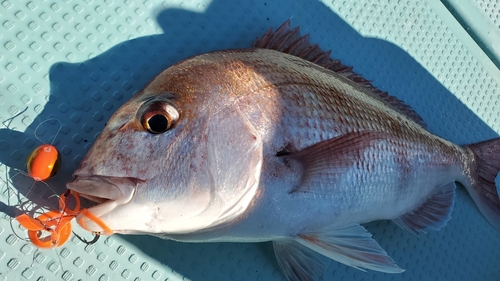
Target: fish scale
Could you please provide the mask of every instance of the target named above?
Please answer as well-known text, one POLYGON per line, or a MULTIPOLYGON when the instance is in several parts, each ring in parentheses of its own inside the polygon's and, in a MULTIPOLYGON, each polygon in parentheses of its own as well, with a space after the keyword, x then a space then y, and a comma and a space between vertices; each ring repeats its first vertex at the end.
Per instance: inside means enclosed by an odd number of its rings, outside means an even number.
MULTIPOLYGON (((318 118, 316 121, 326 127, 323 131, 330 133, 327 138, 334 137, 341 134, 355 130, 385 130, 383 121, 395 118, 391 116, 387 116, 377 117, 384 113, 383 111, 374 114, 369 107, 365 107, 361 106, 355 101, 342 94, 350 91, 346 89, 340 90, 344 92, 338 94, 327 90, 327 87, 317 87, 311 82, 308 83, 302 83, 310 86, 283 85, 279 87, 280 91, 274 94, 277 98, 281 98, 281 92, 287 93, 280 102, 280 106, 287 109, 283 111, 288 115, 279 118, 285 123, 291 124, 296 123, 299 129, 310 129, 314 132, 317 132, 316 128, 309 127, 307 120, 303 120, 302 116, 313 118, 318 118), (355 123, 342 122, 348 115, 355 123), (318 111, 317 116, 312 116, 311 112, 318 111), (328 103, 325 101, 333 101, 333 103, 328 103)), ((264 107, 267 103, 267 97, 270 93, 262 93, 260 92, 247 98, 250 100, 255 100, 261 97, 265 97, 258 109, 267 112, 268 117, 280 112, 275 105, 270 105, 268 109, 264 107)), ((296 149, 305 147, 325 139, 297 138, 291 135, 289 139, 294 140, 298 139, 303 143, 304 139, 309 141, 296 149)), ((293 126, 283 126, 284 130, 293 130, 293 126)), ((399 125, 402 123, 396 120, 391 123, 399 125)), ((256 54, 255 57, 259 57, 263 54, 256 54)), ((276 79, 275 75, 269 79, 276 79)), ((279 77, 278 80, 286 80, 279 77)), ((257 123, 258 119, 253 122, 257 123)))
MULTIPOLYGON (((332 259, 356 268, 398 273, 403 272, 360 224, 382 219, 391 220, 402 228, 414 233, 440 229, 450 220, 457 181, 463 184, 483 214, 495 228, 500 229, 500 206, 493 179, 500 169, 500 138, 461 147, 428 132, 420 117, 408 106, 378 89, 311 43, 287 22, 276 31, 269 31, 249 49, 226 50, 203 54, 180 62, 163 71, 114 114, 76 171, 68 188, 101 203, 89 209, 115 233, 132 234, 144 233, 184 242, 251 242, 274 241, 277 262, 289 280, 305 280, 323 275, 328 260, 332 259), (141 169, 152 166, 159 169, 141 169)), ((80 216, 79 221, 87 230, 102 233, 102 227, 80 216)))

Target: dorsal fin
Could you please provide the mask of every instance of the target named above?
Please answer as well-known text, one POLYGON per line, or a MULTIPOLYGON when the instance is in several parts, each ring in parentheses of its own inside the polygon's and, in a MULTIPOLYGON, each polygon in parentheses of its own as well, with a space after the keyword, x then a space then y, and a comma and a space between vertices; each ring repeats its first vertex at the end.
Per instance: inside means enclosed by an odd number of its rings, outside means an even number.
POLYGON ((360 75, 352 71, 353 68, 342 64, 339 60, 335 60, 330 57, 330 51, 324 51, 316 44, 309 43, 309 34, 301 36, 299 26, 290 30, 290 20, 288 20, 275 31, 270 28, 260 39, 258 38, 253 42, 253 47, 271 49, 299 57, 331 70, 344 77, 360 85, 369 90, 373 97, 376 98, 395 110, 408 117, 425 128, 427 128, 422 118, 410 107, 397 98, 389 95, 385 92, 378 89, 360 75))

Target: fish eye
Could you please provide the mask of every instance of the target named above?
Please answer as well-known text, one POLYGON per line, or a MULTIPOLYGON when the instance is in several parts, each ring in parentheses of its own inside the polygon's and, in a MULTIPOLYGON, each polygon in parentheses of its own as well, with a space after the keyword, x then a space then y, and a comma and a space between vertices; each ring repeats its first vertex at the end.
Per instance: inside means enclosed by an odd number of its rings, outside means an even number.
POLYGON ((160 134, 165 132, 171 129, 175 124, 179 118, 179 114, 176 108, 171 104, 167 102, 156 102, 149 105, 144 111, 141 118, 141 123, 144 129, 153 134, 160 134))

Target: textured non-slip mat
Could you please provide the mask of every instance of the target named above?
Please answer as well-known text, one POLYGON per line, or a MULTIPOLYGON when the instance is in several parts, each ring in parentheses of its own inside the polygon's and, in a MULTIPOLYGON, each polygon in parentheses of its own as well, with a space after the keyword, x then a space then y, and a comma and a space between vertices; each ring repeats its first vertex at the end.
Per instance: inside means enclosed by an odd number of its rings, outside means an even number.
MULTIPOLYGON (((496 51, 500 30, 498 23, 499 5, 493 1, 468 2, 489 31, 473 26, 463 12, 462 1, 377 1, 373 0, 351 1, 240 1, 218 0, 209 1, 97 0, 32 1, 0 0, 0 280, 284 280, 269 243, 251 244, 227 243, 203 244, 186 244, 145 236, 103 236, 95 245, 86 245, 74 237, 61 247, 50 250, 37 250, 26 238, 26 232, 11 218, 38 207, 56 208, 57 199, 51 195, 64 193, 65 184, 113 112, 160 71, 173 63, 190 56, 213 50, 248 47, 270 27, 276 28, 288 19, 325 50, 331 49, 333 57, 349 65, 379 88, 402 99, 419 113, 434 133, 460 145, 498 137, 500 132, 500 72, 497 66, 499 59, 496 51), (42 142, 54 144, 62 153, 63 164, 58 174, 47 182, 51 189, 24 176, 26 156, 42 142)), ((415 236, 386 221, 374 222, 366 226, 380 244, 405 272, 400 275, 360 271, 331 261, 325 280, 500 280, 500 236, 481 215, 464 189, 458 189, 451 221, 441 231, 415 236)), ((89 240, 92 236, 73 224, 75 231, 89 240)))

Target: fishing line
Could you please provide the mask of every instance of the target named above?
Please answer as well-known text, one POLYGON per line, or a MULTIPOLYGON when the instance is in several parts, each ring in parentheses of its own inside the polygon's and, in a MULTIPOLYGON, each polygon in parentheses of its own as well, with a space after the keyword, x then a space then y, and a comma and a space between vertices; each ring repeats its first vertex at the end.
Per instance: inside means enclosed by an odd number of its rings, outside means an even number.
POLYGON ((14 119, 21 115, 28 110, 29 107, 28 106, 21 111, 15 115, 2 121, 2 123, 7 129, 11 129, 9 128, 14 119))
MULTIPOLYGON (((27 172, 11 167, 12 171, 17 171, 13 176, 9 176, 9 172, 5 169, 6 177, 2 180, 5 184, 7 189, 8 201, 9 206, 11 206, 10 201, 11 196, 17 194, 17 200, 16 204, 19 211, 33 221, 41 227, 34 231, 28 231, 28 237, 23 237, 18 234, 12 223, 14 219, 18 219, 21 216, 16 216, 9 219, 9 224, 13 235, 22 241, 29 242, 37 246, 33 254, 32 261, 30 267, 32 267, 39 252, 39 245, 35 244, 32 235, 39 242, 49 239, 51 243, 58 244, 61 238, 59 227, 65 215, 63 211, 59 215, 53 216, 53 212, 44 212, 45 209, 38 204, 27 198, 37 182, 42 182, 52 193, 46 200, 56 197, 61 201, 60 197, 57 193, 45 180, 54 175, 57 170, 60 163, 60 156, 58 151, 53 145, 62 129, 62 122, 56 118, 50 118, 37 125, 33 133, 36 139, 44 144, 36 147, 29 156, 26 163, 27 172), (22 199, 18 189, 12 186, 14 184, 13 180, 20 174, 29 177, 34 181, 29 186, 25 195, 26 201, 22 199), (47 122, 58 122, 59 125, 55 134, 48 143, 43 141, 39 131, 42 125, 47 122), (53 231, 57 232, 57 236, 52 237, 53 231), (26 215, 30 213, 34 214, 32 216, 26 215), (52 217, 47 215, 52 213, 52 217)), ((8 128, 11 124, 14 118, 22 114, 27 108, 13 117, 3 121, 2 124, 8 128)), ((64 271, 63 262, 55 250, 62 270, 64 271)))
POLYGON ((58 122, 59 123, 59 127, 50 144, 51 146, 54 143, 58 135, 62 128, 62 124, 60 120, 56 118, 49 118, 38 124, 34 131, 34 136, 41 142, 45 144, 46 142, 45 142, 40 138, 37 136, 37 132, 40 126, 45 123, 50 121, 54 121, 54 120, 58 122))

